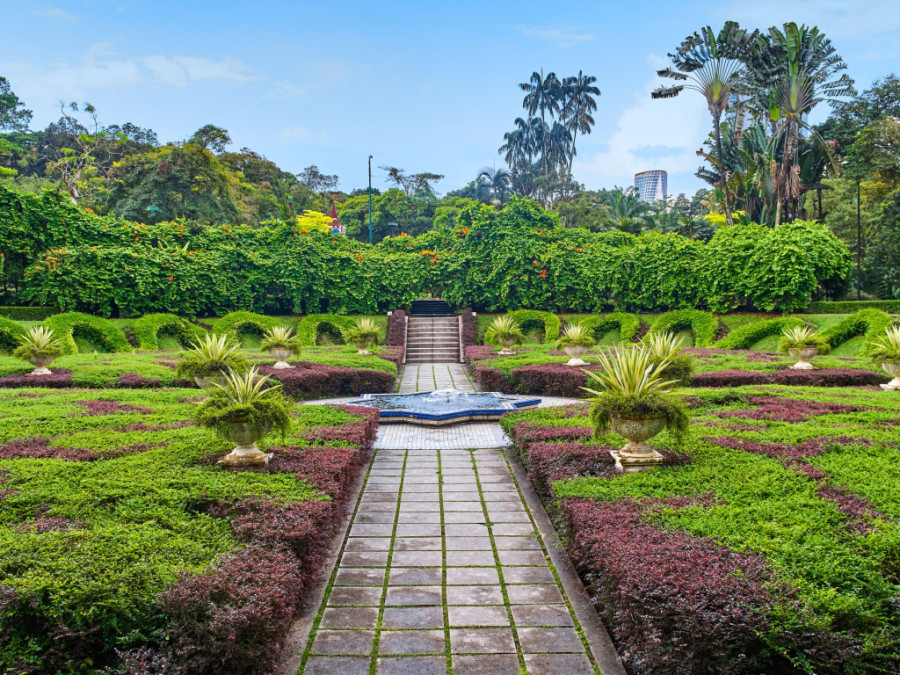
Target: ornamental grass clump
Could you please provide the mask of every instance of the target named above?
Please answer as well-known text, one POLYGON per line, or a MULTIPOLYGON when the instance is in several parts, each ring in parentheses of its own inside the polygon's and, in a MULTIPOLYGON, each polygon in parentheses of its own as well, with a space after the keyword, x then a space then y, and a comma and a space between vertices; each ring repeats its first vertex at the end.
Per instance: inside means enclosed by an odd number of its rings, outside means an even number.
POLYGON ((520 326, 512 317, 506 315, 494 319, 488 328, 485 334, 485 343, 496 346, 501 346, 502 348, 499 353, 508 355, 516 353, 510 347, 523 344, 525 338, 520 326))
POLYGON ((301 341, 294 333, 292 329, 282 326, 272 326, 266 330, 260 343, 260 348, 266 351, 273 357, 277 359, 274 368, 279 369, 284 369, 292 367, 286 361, 287 357, 300 355, 302 348, 301 341))
POLYGON ((584 387, 593 396, 590 416, 596 437, 612 429, 630 441, 621 451, 645 458, 660 456, 652 461, 662 461, 662 457, 643 442, 666 427, 680 444, 689 426, 688 413, 682 401, 670 393, 675 381, 663 379, 662 374, 669 362, 664 359, 658 363, 653 362, 654 357, 649 350, 641 348, 618 347, 611 352, 597 356, 602 370, 587 373, 588 377, 600 385, 600 390, 584 387))
POLYGON ((779 342, 779 352, 787 354, 794 350, 816 349, 817 354, 827 354, 830 350, 830 346, 827 340, 816 332, 810 326, 796 326, 783 329, 781 340, 779 342))
POLYGON ((42 326, 31 328, 19 338, 19 345, 13 352, 14 357, 27 361, 36 367, 31 374, 35 376, 52 374, 46 366, 63 353, 63 347, 61 341, 56 338, 53 330, 42 326))
POLYGON ((373 319, 367 318, 356 319, 355 324, 344 330, 343 336, 347 343, 352 344, 358 348, 358 354, 370 355, 369 347, 373 345, 377 345, 380 333, 378 325, 373 319))
POLYGON ((570 358, 566 365, 571 366, 579 366, 586 365, 586 362, 580 357, 584 354, 595 344, 591 329, 586 326, 579 324, 568 324, 565 329, 562 336, 556 341, 556 348, 564 351, 570 358))
POLYGON ((683 345, 684 339, 670 332, 652 334, 648 336, 643 348, 650 352, 652 356, 651 362, 658 367, 665 362, 665 366, 660 372, 660 377, 664 380, 671 380, 681 386, 689 386, 694 370, 693 360, 690 356, 680 353, 683 345))
POLYGON ((242 373, 230 372, 225 375, 225 384, 216 384, 215 389, 207 400, 200 404, 195 413, 194 420, 197 425, 215 430, 226 439, 236 444, 235 449, 220 462, 227 465, 247 466, 265 464, 269 458, 257 448, 255 443, 263 438, 275 427, 281 432, 282 442, 290 429, 290 403, 280 391, 280 385, 266 386, 271 379, 267 376, 259 376, 255 368, 242 373))
POLYGON ((201 388, 208 388, 216 383, 223 383, 228 372, 241 373, 247 371, 249 365, 246 359, 237 352, 237 346, 230 343, 228 336, 213 333, 198 339, 184 354, 176 368, 176 376, 193 378, 201 388))
POLYGON ((895 378, 890 382, 881 386, 886 390, 900 390, 900 326, 892 325, 885 328, 885 334, 874 340, 869 350, 869 354, 873 361, 878 364, 890 375, 895 378))

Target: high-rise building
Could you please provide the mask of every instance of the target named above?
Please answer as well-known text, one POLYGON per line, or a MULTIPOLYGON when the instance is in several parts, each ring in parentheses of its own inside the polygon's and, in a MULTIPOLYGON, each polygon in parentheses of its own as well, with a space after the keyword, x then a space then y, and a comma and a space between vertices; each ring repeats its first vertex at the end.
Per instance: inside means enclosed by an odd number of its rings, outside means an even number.
POLYGON ((665 201, 667 194, 667 172, 663 170, 650 170, 635 174, 634 179, 634 186, 641 201, 652 203, 658 201, 665 201))

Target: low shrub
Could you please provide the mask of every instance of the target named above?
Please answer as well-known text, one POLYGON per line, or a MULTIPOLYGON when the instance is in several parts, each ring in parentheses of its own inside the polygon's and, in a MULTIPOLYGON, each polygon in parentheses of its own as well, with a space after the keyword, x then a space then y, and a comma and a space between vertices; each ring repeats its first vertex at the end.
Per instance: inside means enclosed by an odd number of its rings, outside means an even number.
POLYGON ((298 336, 304 345, 313 345, 317 344, 320 327, 325 326, 331 327, 336 334, 342 336, 345 330, 350 329, 353 325, 353 319, 349 317, 345 316, 330 314, 312 314, 304 317, 298 322, 296 330, 298 336))
POLYGON ((105 351, 114 352, 127 352, 132 350, 123 332, 109 320, 87 314, 75 312, 52 315, 45 321, 45 325, 54 331, 55 335, 62 341, 64 354, 78 354, 78 348, 74 339, 76 335, 85 338, 105 351))
MULTIPOLYGON (((569 367, 563 364, 555 363, 549 363, 540 365, 528 365, 516 368, 511 372, 510 377, 513 387, 512 393, 565 397, 572 398, 581 398, 586 395, 583 388, 589 379, 582 368, 569 367)), ((592 365, 585 368, 587 370, 597 370, 597 365, 592 365)))
POLYGON ((841 387, 852 387, 878 385, 886 382, 890 379, 882 374, 874 371, 846 368, 822 368, 806 371, 783 369, 774 372, 733 370, 725 370, 694 374, 691 379, 691 387, 716 387, 714 388, 767 384, 782 384, 796 386, 841 387))
POLYGON ((598 445, 574 442, 567 442, 548 443, 534 442, 527 446, 529 476, 539 494, 546 499, 553 499, 552 482, 579 477, 596 477, 615 474, 615 462, 610 453, 611 448, 598 445))
POLYGON ((634 314, 618 312, 612 314, 588 316, 578 322, 591 330, 594 337, 598 340, 605 334, 618 328, 620 335, 620 341, 625 343, 632 342, 638 334, 641 326, 639 317, 634 314))
POLYGON ((482 366, 475 366, 475 376, 480 391, 490 391, 508 393, 512 393, 516 391, 515 386, 509 378, 499 369, 482 366))
MULTIPOLYGON (((888 313, 900 313, 900 300, 880 300, 876 301, 815 301, 810 304, 808 312, 815 314, 853 314, 861 310, 868 309, 876 309, 888 313)), ((0 313, 2 313, 2 308, 0 308, 0 313)))
POLYGON ((49 307, 13 306, 0 306, 0 317, 4 317, 16 321, 43 321, 53 314, 55 310, 49 307))
POLYGON ((771 373, 760 371, 728 370, 717 371, 694 374, 691 379, 691 387, 707 387, 718 388, 764 384, 771 383, 772 379, 771 373))
POLYGON ((347 368, 301 361, 291 363, 292 369, 277 370, 269 366, 261 366, 257 369, 262 374, 268 375, 282 384, 285 395, 300 400, 348 396, 358 396, 364 393, 387 393, 392 391, 395 380, 395 373, 359 368, 347 368))
POLYGON ((763 557, 734 552, 710 539, 659 529, 642 520, 641 507, 631 500, 604 502, 568 498, 561 501, 562 516, 568 536, 568 554, 580 573, 628 668, 641 673, 748 673, 771 672, 762 637, 768 627, 768 616, 775 604, 770 589, 770 572, 763 557))
POLYGON ((205 330, 174 314, 158 313, 144 315, 134 323, 134 337, 137 343, 137 348, 141 350, 155 351, 159 349, 159 334, 170 334, 177 338, 182 347, 187 347, 193 342, 206 334, 205 330))
POLYGON ((544 332, 544 343, 554 343, 559 338, 561 326, 561 321, 556 315, 550 312, 535 310, 518 310, 507 313, 515 322, 519 324, 523 331, 528 332, 533 324, 538 323, 542 325, 544 332))
POLYGON ((461 344, 464 349, 468 347, 476 344, 476 324, 474 314, 472 308, 464 308, 459 315, 461 319, 461 344))
POLYGON ((695 347, 708 347, 712 345, 716 338, 719 328, 719 321, 717 317, 707 312, 693 309, 682 309, 663 314, 656 318, 651 325, 648 334, 671 332, 677 333, 683 330, 690 329, 694 337, 695 347))
POLYGON ((241 335, 250 334, 262 336, 267 329, 277 326, 282 326, 283 322, 277 318, 246 311, 234 311, 214 321, 212 333, 227 335, 239 340, 241 335))
POLYGON ((27 334, 25 329, 21 324, 0 315, 0 349, 7 352, 11 352, 19 346, 21 339, 27 334))
POLYGON ((7 389, 29 387, 64 388, 73 386, 73 371, 63 368, 53 368, 50 375, 45 375, 37 377, 24 374, 17 374, 0 377, 0 388, 7 389))
POLYGON ((407 314, 405 310, 397 309, 392 312, 388 322, 387 338, 384 344, 388 346, 398 346, 405 347, 406 337, 406 332, 407 314))
POLYGON ((740 350, 750 349, 751 347, 767 337, 775 335, 781 335, 785 329, 805 326, 803 320, 795 316, 757 321, 740 327, 732 331, 723 338, 714 343, 714 347, 719 349, 740 350))
POLYGON ((871 348, 873 342, 885 334, 885 329, 893 323, 889 314, 877 309, 864 309, 849 316, 838 323, 822 331, 821 335, 833 348, 858 335, 864 335, 864 343, 860 351, 860 356, 866 356, 871 348))

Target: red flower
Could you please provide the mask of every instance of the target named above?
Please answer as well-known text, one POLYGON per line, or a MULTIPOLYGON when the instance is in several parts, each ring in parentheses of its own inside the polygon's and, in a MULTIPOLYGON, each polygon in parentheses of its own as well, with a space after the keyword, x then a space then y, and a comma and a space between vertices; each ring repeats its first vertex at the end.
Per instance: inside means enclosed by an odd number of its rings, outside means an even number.
POLYGON ((547 270, 545 269, 543 269, 539 275, 539 277, 546 277, 547 275, 547 270))

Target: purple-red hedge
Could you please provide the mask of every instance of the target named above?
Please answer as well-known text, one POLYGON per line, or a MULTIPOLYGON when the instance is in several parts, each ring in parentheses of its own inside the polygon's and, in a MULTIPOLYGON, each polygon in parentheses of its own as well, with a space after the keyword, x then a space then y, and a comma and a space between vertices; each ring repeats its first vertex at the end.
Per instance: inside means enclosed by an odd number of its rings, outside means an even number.
POLYGON ((511 378, 514 388, 514 393, 523 394, 553 396, 572 398, 581 398, 587 395, 583 388, 588 382, 588 377, 583 370, 596 370, 599 366, 591 365, 583 368, 567 366, 561 363, 550 363, 544 364, 523 366, 513 369, 511 373, 511 378))
POLYGON ((553 499, 552 482, 584 476, 612 476, 615 472, 615 462, 610 453, 613 448, 576 442, 564 443, 552 443, 537 442, 527 445, 529 476, 538 493, 546 499, 553 499))
POLYGON ((373 370, 348 368, 305 362, 291 362, 294 368, 279 370, 267 365, 260 366, 258 370, 262 374, 268 375, 280 382, 286 395, 299 400, 348 396, 357 396, 364 393, 386 393, 392 390, 395 378, 392 373, 373 370))
POLYGON ((577 499, 561 500, 562 517, 569 536, 568 551, 613 638, 627 667, 634 673, 768 673, 764 647, 759 636, 767 628, 768 616, 774 602, 767 585, 771 576, 765 562, 761 557, 738 553, 705 538, 694 537, 678 531, 663 531, 641 520, 641 507, 630 500, 606 502, 577 499))
POLYGON ((751 409, 729 410, 714 411, 714 415, 721 418, 736 418, 790 422, 805 422, 809 417, 828 414, 854 413, 872 409, 871 408, 838 403, 814 401, 767 395, 753 395, 747 397, 748 403, 757 407, 751 409))
POLYGON ((526 421, 515 423, 510 431, 511 438, 517 447, 524 448, 530 443, 557 441, 588 441, 593 435, 593 428, 581 426, 544 426, 526 421))
POLYGON ((25 375, 11 375, 0 377, 0 388, 16 388, 33 387, 64 388, 72 386, 72 371, 64 368, 53 368, 50 375, 37 376, 25 375))
POLYGON ((465 308, 460 312, 461 322, 461 336, 462 346, 464 349, 470 346, 474 346, 476 342, 476 328, 474 314, 472 308, 465 308))
POLYGON ((394 309, 391 314, 388 321, 387 337, 385 345, 390 346, 397 346, 404 347, 406 339, 406 326, 407 314, 405 310, 401 309, 394 309))
POLYGON ((763 384, 781 384, 799 386, 843 387, 879 385, 888 381, 887 376, 874 371, 844 368, 824 368, 807 371, 793 370, 787 368, 770 373, 757 371, 727 370, 695 374, 691 380, 691 387, 728 387, 763 384))
POLYGON ((475 378, 481 391, 491 391, 507 393, 514 393, 515 388, 513 384, 504 374, 501 370, 482 366, 475 366, 475 378))

